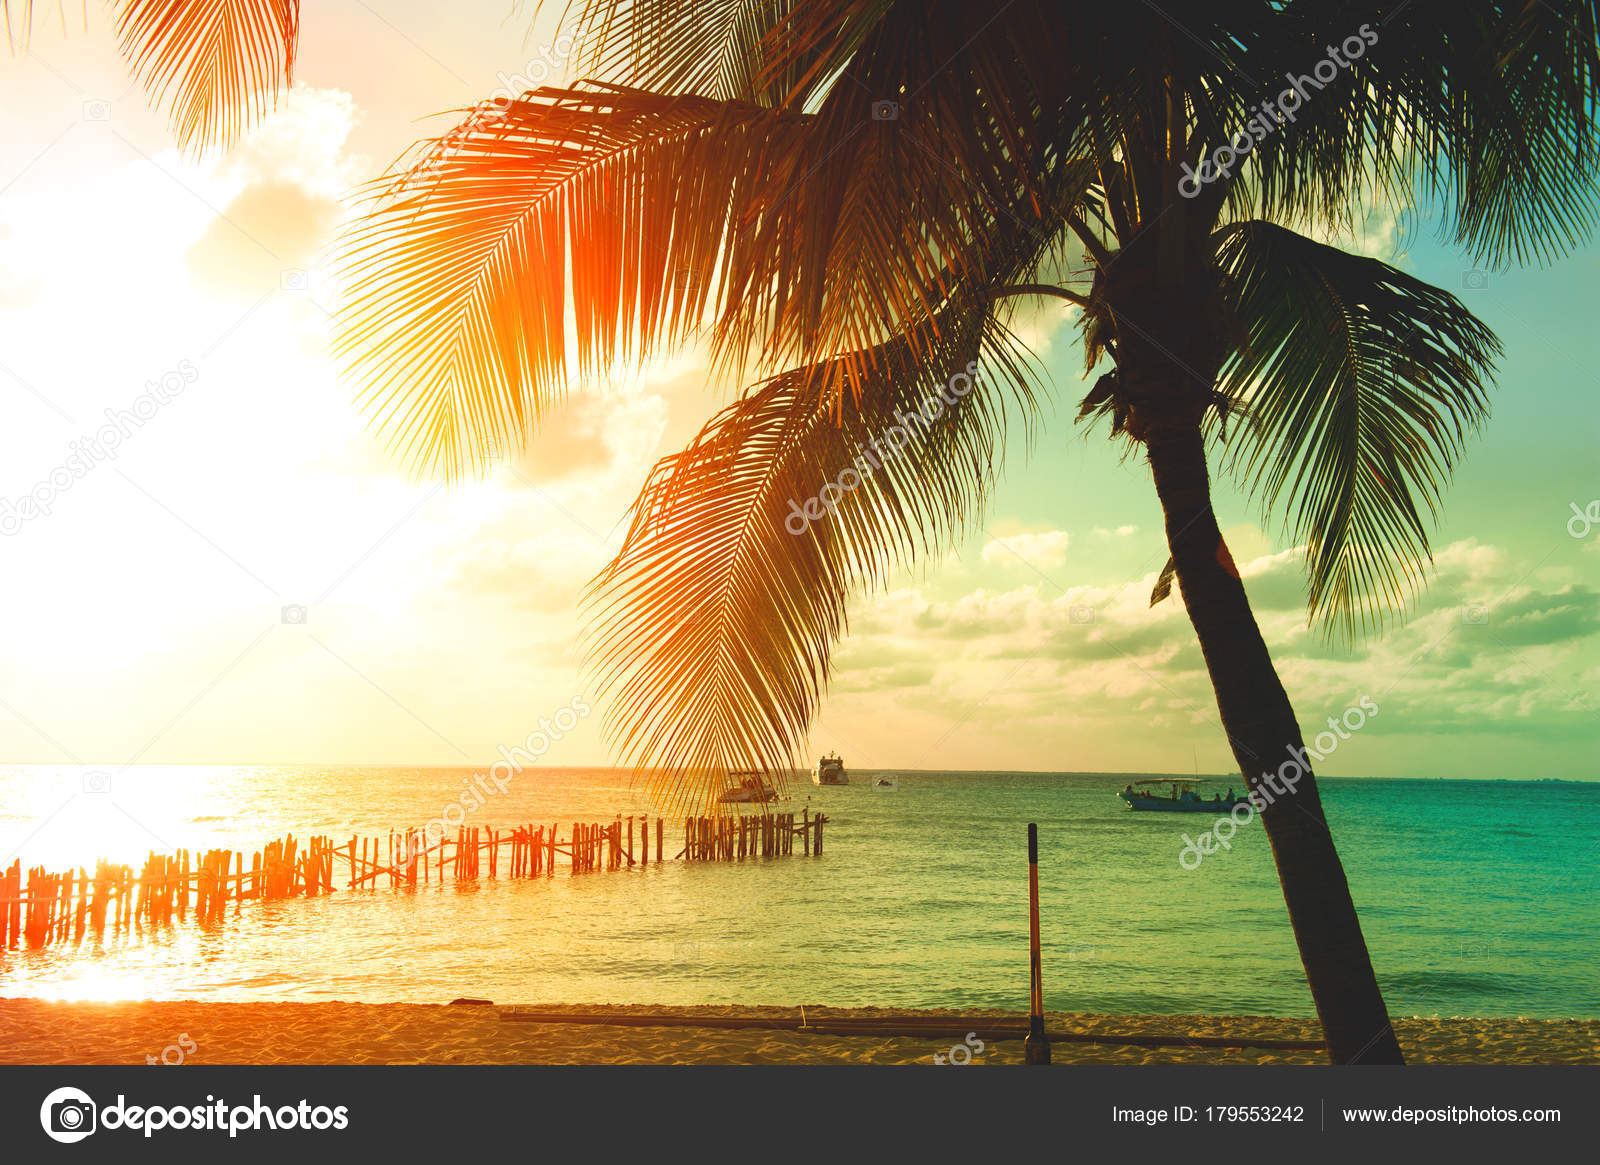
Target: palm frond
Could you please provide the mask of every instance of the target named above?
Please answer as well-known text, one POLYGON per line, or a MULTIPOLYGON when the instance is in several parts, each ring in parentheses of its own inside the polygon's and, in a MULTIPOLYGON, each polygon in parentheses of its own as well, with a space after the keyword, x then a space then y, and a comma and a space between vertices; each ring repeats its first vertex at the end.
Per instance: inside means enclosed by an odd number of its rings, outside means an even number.
POLYGON ((0 17, 4 17, 9 51, 15 53, 20 47, 25 48, 31 36, 33 0, 0 0, 0 17), (16 11, 14 25, 14 8, 16 11))
POLYGON ((653 770, 650 793, 658 805, 712 804, 730 772, 755 765, 781 775, 793 764, 823 690, 834 642, 844 633, 847 597, 976 521, 1003 442, 1009 400, 1031 421, 1034 402, 1026 356, 986 305, 942 314, 918 336, 905 336, 872 350, 782 373, 720 412, 687 448, 658 462, 636 502, 625 544, 591 589, 593 662, 610 694, 607 734, 629 762, 653 770), (859 400, 859 407, 836 408, 840 398, 859 400))
POLYGON ((735 222, 771 177, 766 159, 802 150, 806 120, 753 105, 625 91, 544 89, 526 99, 481 107, 457 130, 433 142, 420 165, 372 189, 373 206, 350 233, 346 260, 354 278, 338 318, 338 348, 360 378, 363 403, 397 455, 422 471, 437 470, 452 478, 485 469, 496 457, 519 447, 543 409, 565 389, 568 363, 566 326, 569 304, 576 318, 578 370, 680 342, 702 319, 735 222))
POLYGON ((1449 152, 1449 169, 1434 180, 1447 179, 1457 242, 1488 263, 1552 259, 1580 244, 1594 229, 1600 142, 1596 115, 1600 89, 1600 7, 1591 0, 1543 0, 1539 5, 1510 6, 1497 59, 1483 71, 1496 82, 1485 91, 1481 82, 1468 89, 1482 104, 1469 110, 1472 137, 1449 152))
MULTIPOLYGON (((586 77, 626 83, 633 87, 671 93, 689 93, 730 101, 750 101, 765 105, 793 104, 806 93, 807 66, 818 57, 823 46, 809 45, 803 53, 794 51, 795 38, 786 28, 797 14, 812 15, 817 8, 850 8, 857 28, 866 26, 874 15, 850 0, 819 5, 815 0, 642 0, 620 5, 611 0, 579 0, 566 6, 574 39, 581 49, 576 63, 586 77), (778 51, 785 53, 781 66, 775 62, 778 51)), ((887 10, 887 0, 865 7, 887 10)))
POLYGON ((755 765, 782 774, 790 766, 820 697, 851 593, 880 583, 888 569, 948 543, 977 520, 1001 451, 1009 405, 1029 429, 1035 419, 1034 366, 1003 320, 1015 308, 1009 292, 1058 260, 1062 224, 1084 198, 1095 168, 1081 159, 1061 158, 1033 175, 1038 199, 987 217, 969 243, 969 282, 947 269, 930 276, 926 296, 953 289, 933 312, 885 342, 781 373, 717 415, 689 448, 658 463, 636 503, 624 548, 596 581, 591 596, 591 658, 612 701, 606 726, 620 753, 653 772, 651 793, 660 802, 713 804, 730 771, 755 765))
MULTIPOLYGON (((1251 71, 1280 89, 1328 59, 1326 49, 1365 28, 1375 43, 1324 87, 1310 88, 1291 119, 1254 147, 1240 179, 1253 188, 1245 214, 1282 221, 1340 223, 1368 192, 1403 206, 1415 196, 1444 210, 1440 226, 1478 260, 1494 264, 1552 259, 1579 243, 1594 227, 1600 140, 1600 1, 1558 0, 1532 4, 1487 0, 1412 0, 1376 18, 1372 9, 1340 0, 1295 0, 1270 22, 1255 21, 1240 33, 1248 49, 1241 58, 1251 71)), ((1264 94, 1253 87, 1231 94, 1234 116, 1226 132, 1241 130, 1264 94)))
MULTIPOLYGON (((9 51, 13 53, 24 51, 28 48, 32 36, 34 5, 33 0, 0 0, 0 18, 4 19, 9 51)), ((63 33, 68 29, 64 0, 56 0, 57 17, 63 33)), ((88 17, 84 16, 85 24, 88 17)))
POLYGON ((119 12, 117 28, 121 47, 154 103, 170 106, 170 118, 179 144, 201 150, 231 142, 273 107, 279 90, 292 82, 298 34, 299 0, 116 0, 119 12))
POLYGON ((1051 193, 1034 182, 1037 171, 983 161, 1005 147, 991 132, 943 133, 957 110, 932 104, 907 132, 879 133, 865 120, 842 134, 830 116, 618 88, 541 89, 511 103, 479 107, 458 130, 433 142, 421 165, 376 187, 372 206, 347 237, 351 287, 339 318, 339 349, 362 384, 363 402, 397 454, 415 467, 459 477, 520 446, 544 405, 565 388, 568 307, 574 316, 579 370, 676 344, 700 325, 719 368, 774 370, 870 349, 925 321, 976 261, 970 242, 993 221, 995 205, 1018 206, 1017 225, 1040 230, 1051 193))
POLYGON ((1429 555, 1427 516, 1436 520, 1443 487, 1469 433, 1486 419, 1492 366, 1501 349, 1496 336, 1453 296, 1380 262, 1313 241, 1276 224, 1254 221, 1223 228, 1217 239, 1226 296, 1248 334, 1248 346, 1229 359, 1218 382, 1225 397, 1245 403, 1249 422, 1237 428, 1229 464, 1269 511, 1282 504, 1286 525, 1307 544, 1311 617, 1347 636, 1381 627, 1387 608, 1402 607, 1421 582, 1429 555))

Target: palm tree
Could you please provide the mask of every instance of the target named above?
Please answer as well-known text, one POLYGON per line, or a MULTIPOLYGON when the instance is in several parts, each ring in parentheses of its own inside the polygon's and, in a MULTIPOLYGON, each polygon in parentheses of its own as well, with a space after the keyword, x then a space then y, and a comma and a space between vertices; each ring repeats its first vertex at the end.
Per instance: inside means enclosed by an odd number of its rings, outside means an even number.
MULTIPOLYGON (((702 336, 717 368, 752 386, 647 477, 623 545, 592 590, 593 659, 612 694, 609 731, 627 760, 654 767, 657 797, 707 799, 730 769, 791 765, 821 696, 850 597, 975 528, 1008 430, 1037 422, 1037 366, 1006 322, 1027 297, 1054 296, 1080 306, 1089 368, 1105 367, 1079 410, 1144 451, 1163 508, 1170 559, 1152 603, 1177 581, 1201 646, 1233 753, 1254 791, 1304 741, 1211 508, 1210 464, 1224 467, 1305 545, 1311 616, 1336 638, 1375 633, 1426 577, 1429 525, 1466 438, 1484 420, 1497 340, 1451 293, 1312 237, 1346 228, 1367 205, 1417 203, 1479 263, 1551 259, 1592 227, 1599 44, 1594 1, 1409 0, 1382 17, 1337 0, 1219 0, 1173 17, 1145 4, 859 0, 638 0, 627 6, 588 0, 576 12, 588 82, 483 104, 380 184, 350 238, 351 286, 339 337, 376 428, 417 471, 460 478, 521 447, 570 378, 702 336), (830 509, 797 537, 784 521, 831 482, 830 509), (877 440, 898 423, 917 430, 893 458, 877 440), (924 423, 905 414, 944 393, 924 423)), ((1262 813, 1311 991, 1336 1062, 1402 1062, 1312 773, 1262 813)))
MULTIPOLYGON (((154 103, 167 107, 174 134, 182 147, 203 151, 232 142, 272 107, 280 90, 292 82, 298 35, 299 0, 106 0, 116 16, 119 48, 154 103)), ((0 0, 0 14, 12 52, 26 51, 34 17, 34 0, 0 0)), ((65 29, 65 12, 58 0, 56 13, 65 29)))

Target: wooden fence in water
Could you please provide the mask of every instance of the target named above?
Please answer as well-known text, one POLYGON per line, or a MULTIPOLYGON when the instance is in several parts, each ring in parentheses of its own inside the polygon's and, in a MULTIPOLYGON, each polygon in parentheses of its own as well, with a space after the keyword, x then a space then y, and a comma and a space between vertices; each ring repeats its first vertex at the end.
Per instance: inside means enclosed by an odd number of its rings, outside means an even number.
MULTIPOLYGON (((346 889, 395 888, 489 879, 552 876, 564 864, 575 874, 661 863, 667 847, 666 820, 655 817, 653 847, 649 817, 619 816, 610 823, 572 824, 568 838, 560 839, 558 825, 527 825, 504 829, 466 825, 430 843, 423 830, 390 831, 386 837, 352 837, 344 844, 316 835, 303 844, 292 835, 269 843, 252 856, 247 870, 243 852, 221 849, 173 855, 150 854, 141 870, 99 860, 92 875, 85 868, 54 874, 39 866, 23 871, 20 858, 0 874, 0 951, 82 937, 85 932, 169 923, 193 912, 197 922, 223 922, 230 901, 237 916, 244 901, 316 896, 335 892, 336 865, 343 864, 346 889)), ((822 854, 824 815, 803 810, 798 819, 794 813, 687 818, 683 822, 683 847, 673 860, 723 861, 792 855, 799 837, 804 855, 822 854)))

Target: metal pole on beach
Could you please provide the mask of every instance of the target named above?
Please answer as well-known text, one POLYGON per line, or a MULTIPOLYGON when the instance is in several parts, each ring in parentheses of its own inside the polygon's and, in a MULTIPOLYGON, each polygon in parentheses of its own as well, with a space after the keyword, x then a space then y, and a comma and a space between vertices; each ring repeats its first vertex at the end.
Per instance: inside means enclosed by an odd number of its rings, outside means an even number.
POLYGON ((1029 1032, 1025 1039, 1025 1064, 1050 1064, 1051 1056, 1043 1021, 1042 976, 1039 909, 1037 824, 1031 822, 1028 826, 1030 949, 1031 994, 1029 1032))

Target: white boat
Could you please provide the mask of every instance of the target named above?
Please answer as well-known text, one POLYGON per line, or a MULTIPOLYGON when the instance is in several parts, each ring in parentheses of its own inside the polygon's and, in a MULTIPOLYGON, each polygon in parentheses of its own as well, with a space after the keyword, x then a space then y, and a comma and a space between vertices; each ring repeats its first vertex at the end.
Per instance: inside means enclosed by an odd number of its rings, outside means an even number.
POLYGON ((746 770, 732 773, 729 776, 739 779, 739 783, 724 790, 717 799, 721 803, 763 803, 777 800, 779 795, 777 791, 762 772, 755 770, 746 770))
POLYGON ((813 773, 813 783, 819 785, 848 785, 849 781, 843 760, 835 753, 831 753, 818 760, 813 773))

